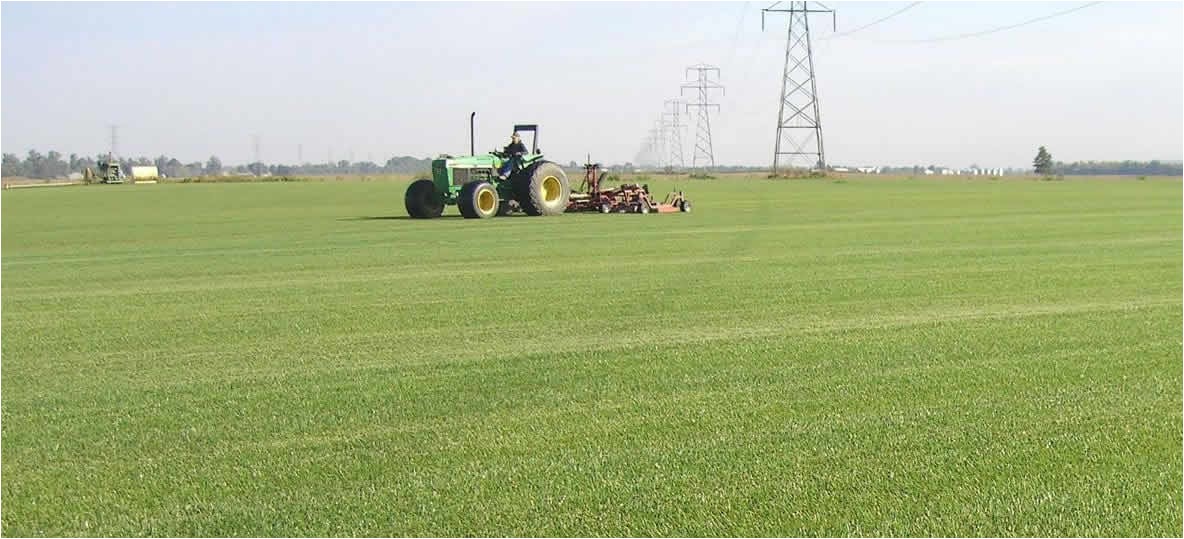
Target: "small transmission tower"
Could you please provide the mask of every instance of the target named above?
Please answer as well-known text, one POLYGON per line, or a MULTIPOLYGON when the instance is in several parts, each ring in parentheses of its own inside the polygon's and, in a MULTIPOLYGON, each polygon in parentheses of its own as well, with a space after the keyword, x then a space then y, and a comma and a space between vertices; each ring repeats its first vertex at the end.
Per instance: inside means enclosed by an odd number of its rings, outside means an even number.
POLYGON ((693 103, 686 103, 688 113, 691 107, 696 107, 698 114, 695 143, 695 147, 692 160, 692 166, 697 169, 701 167, 713 168, 715 164, 710 125, 709 108, 714 107, 719 111, 719 104, 709 103, 708 94, 710 90, 719 90, 723 93, 724 87, 717 82, 710 79, 710 74, 714 71, 718 79, 720 72, 718 67, 702 64, 686 68, 687 72, 695 71, 697 75, 695 80, 686 82, 681 86, 681 90, 693 89, 697 90, 697 101, 693 103))
POLYGON ((825 157, 808 17, 813 13, 830 13, 834 24, 834 10, 816 2, 778 2, 762 10, 762 31, 766 13, 789 13, 787 42, 773 165, 773 173, 777 174, 782 166, 825 169, 825 157))
POLYGON ((111 162, 119 159, 118 139, 118 130, 119 126, 114 124, 108 125, 110 132, 110 144, 108 156, 108 161, 111 162))
POLYGON ((665 170, 668 166, 666 151, 667 144, 666 135, 666 127, 663 116, 659 115, 655 122, 653 132, 655 137, 654 150, 656 165, 659 170, 665 170))
POLYGON ((670 169, 680 171, 685 169, 685 162, 681 137, 682 130, 681 117, 681 109, 687 104, 679 99, 664 100, 664 103, 669 110, 664 115, 669 134, 668 140, 669 152, 668 164, 670 169))

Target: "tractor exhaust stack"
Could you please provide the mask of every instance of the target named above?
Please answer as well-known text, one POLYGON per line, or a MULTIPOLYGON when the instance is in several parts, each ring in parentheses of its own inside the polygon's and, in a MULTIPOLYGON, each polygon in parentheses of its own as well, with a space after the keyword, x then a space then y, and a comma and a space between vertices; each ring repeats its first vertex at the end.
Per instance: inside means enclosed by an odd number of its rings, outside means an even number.
POLYGON ((475 111, 471 113, 470 120, 470 144, 471 148, 470 155, 476 155, 475 150, 475 117, 476 113, 475 111))

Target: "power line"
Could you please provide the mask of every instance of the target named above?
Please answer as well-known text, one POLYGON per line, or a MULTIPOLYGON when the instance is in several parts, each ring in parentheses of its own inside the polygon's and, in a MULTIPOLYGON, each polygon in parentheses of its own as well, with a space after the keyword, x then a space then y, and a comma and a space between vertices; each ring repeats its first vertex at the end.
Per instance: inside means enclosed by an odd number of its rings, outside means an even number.
POLYGON ((731 42, 730 51, 728 57, 728 63, 731 64, 735 57, 736 50, 743 26, 744 19, 748 9, 749 2, 744 2, 742 7, 740 16, 734 33, 731 42))
POLYGON ((917 1, 910 4, 884 17, 870 23, 854 29, 840 33, 820 38, 819 41, 822 41, 844 37, 850 35, 886 21, 922 3, 923 2, 917 1))
POLYGON ((1072 13, 1102 3, 1099 1, 1095 1, 1069 9, 1038 17, 1017 23, 981 31, 940 37, 914 40, 875 40, 887 43, 925 43, 949 41, 983 36, 1022 27, 1072 13))

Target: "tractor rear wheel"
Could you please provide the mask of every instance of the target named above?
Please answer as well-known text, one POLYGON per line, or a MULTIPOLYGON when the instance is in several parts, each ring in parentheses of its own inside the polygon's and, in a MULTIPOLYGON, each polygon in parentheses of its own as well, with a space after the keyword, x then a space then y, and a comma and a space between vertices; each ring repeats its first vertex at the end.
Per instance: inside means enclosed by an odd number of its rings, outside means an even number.
POLYGON ((535 216, 544 215, 557 215, 564 212, 568 204, 570 193, 570 188, 568 180, 562 168, 551 162, 543 162, 519 173, 513 180, 515 195, 523 210, 529 215, 535 216))
POLYGON ((473 181, 463 186, 458 196, 458 208, 464 218, 489 218, 499 214, 499 199, 497 191, 491 183, 483 181, 473 181))
POLYGON ((692 205, 690 201, 685 199, 680 203, 680 208, 682 212, 688 212, 688 213, 692 211, 692 205))
POLYGON ((405 194, 405 207, 409 217, 421 219, 440 217, 443 213, 444 203, 433 181, 429 179, 419 179, 412 183, 408 188, 405 194))

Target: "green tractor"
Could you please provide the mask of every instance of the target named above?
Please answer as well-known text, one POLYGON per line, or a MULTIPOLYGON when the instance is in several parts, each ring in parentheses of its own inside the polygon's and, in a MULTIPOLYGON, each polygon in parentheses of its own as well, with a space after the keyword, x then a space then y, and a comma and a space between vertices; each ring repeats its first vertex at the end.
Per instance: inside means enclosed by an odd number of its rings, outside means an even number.
POLYGON ((125 177, 119 163, 111 159, 97 161, 96 166, 97 170, 87 167, 84 171, 84 179, 89 183, 98 182, 106 184, 116 184, 123 183, 125 177))
POLYGON ((569 202, 570 188, 567 176, 559 165, 545 160, 538 146, 538 126, 533 124, 514 125, 514 132, 531 133, 532 139, 529 153, 519 157, 505 179, 499 177, 499 169, 513 157, 497 151, 476 156, 473 124, 476 112, 470 116, 470 138, 472 155, 456 157, 445 155, 432 161, 432 179, 418 179, 409 186, 405 195, 405 208, 412 218, 440 218, 446 205, 456 205, 464 218, 488 218, 520 211, 532 216, 556 215, 564 212, 569 202))

